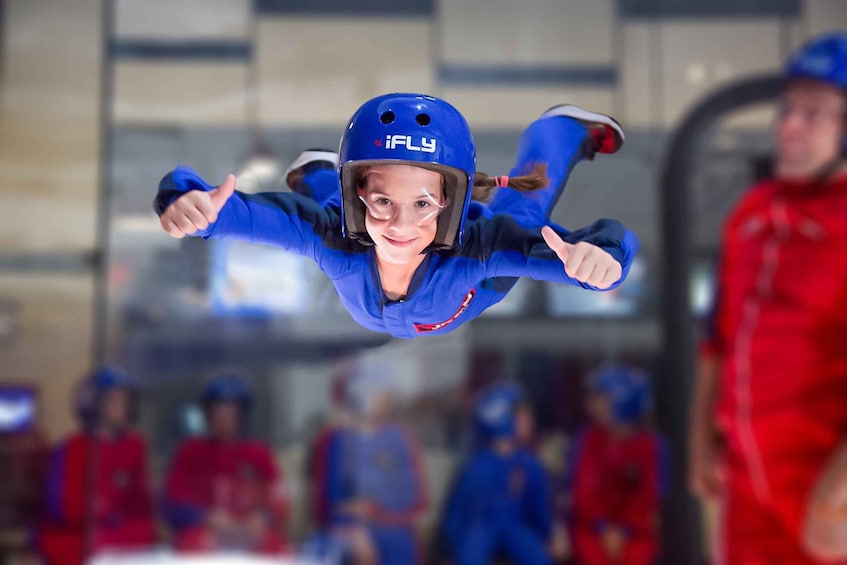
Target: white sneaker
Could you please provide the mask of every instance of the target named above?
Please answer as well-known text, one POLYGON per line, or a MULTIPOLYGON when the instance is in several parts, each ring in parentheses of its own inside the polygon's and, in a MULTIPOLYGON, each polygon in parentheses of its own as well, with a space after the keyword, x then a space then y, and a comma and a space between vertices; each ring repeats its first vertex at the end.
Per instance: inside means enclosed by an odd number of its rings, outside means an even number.
POLYGON ((301 192, 298 189, 300 182, 305 174, 314 167, 325 168, 336 168, 338 165, 338 153, 325 149, 316 148, 304 151, 292 162, 285 172, 286 183, 291 190, 295 192, 301 192))
POLYGON ((617 152, 625 141, 625 135, 622 126, 613 118, 607 115, 588 111, 574 105, 563 104, 552 107, 543 113, 541 117, 563 116, 572 118, 584 124, 588 127, 593 143, 594 153, 611 154, 617 152))

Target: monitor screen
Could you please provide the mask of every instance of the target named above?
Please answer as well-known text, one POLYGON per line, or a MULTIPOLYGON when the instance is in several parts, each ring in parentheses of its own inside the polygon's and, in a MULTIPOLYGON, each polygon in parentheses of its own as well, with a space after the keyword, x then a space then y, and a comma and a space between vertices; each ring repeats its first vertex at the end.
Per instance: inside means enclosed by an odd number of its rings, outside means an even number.
POLYGON ((548 313, 551 317, 606 317, 611 318, 644 316, 647 312, 650 299, 650 288, 646 263, 640 257, 636 257, 625 282, 611 291, 597 292, 584 289, 579 286, 546 282, 548 313))
POLYGON ((218 241, 213 242, 209 289, 212 312, 221 315, 248 316, 303 316, 320 312, 324 303, 338 301, 330 282, 311 259, 268 246, 236 241, 218 241))
POLYGON ((37 394, 33 388, 24 386, 8 385, 0 385, 0 433, 11 433, 31 430, 35 423, 37 403, 37 394))

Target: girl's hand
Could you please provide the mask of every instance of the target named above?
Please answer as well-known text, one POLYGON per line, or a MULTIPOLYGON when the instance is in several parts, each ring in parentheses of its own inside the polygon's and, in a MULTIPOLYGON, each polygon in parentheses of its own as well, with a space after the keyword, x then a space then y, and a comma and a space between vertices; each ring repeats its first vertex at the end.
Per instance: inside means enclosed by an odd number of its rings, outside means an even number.
POLYGON ((199 190, 190 190, 170 204, 160 218, 160 223, 164 231, 173 237, 181 238, 207 228, 211 224, 217 221, 218 214, 235 190, 235 176, 230 174, 221 185, 207 192, 199 190))
POLYGON ((564 265, 565 271, 571 278, 603 290, 607 289, 620 279, 622 275, 622 268, 619 262, 608 253, 599 247, 585 242, 579 242, 575 244, 567 243, 549 226, 544 226, 541 231, 542 236, 547 244, 557 255, 564 265))

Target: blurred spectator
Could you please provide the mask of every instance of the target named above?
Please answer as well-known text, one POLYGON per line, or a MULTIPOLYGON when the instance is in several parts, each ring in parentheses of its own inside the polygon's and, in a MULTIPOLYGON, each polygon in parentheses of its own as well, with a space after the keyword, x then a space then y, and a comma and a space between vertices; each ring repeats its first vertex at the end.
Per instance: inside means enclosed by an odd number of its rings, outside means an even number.
POLYGON ((381 565, 408 565, 422 562, 417 531, 418 522, 426 507, 427 491, 419 442, 413 431, 395 421, 392 394, 384 389, 347 392, 348 405, 356 416, 354 425, 339 427, 328 441, 324 452, 325 462, 321 465, 324 475, 320 478, 331 513, 331 532, 344 541, 355 563, 377 563, 381 565))
POLYGON ((38 532, 37 545, 47 565, 81 565, 86 558, 104 550, 140 549, 153 544, 155 540, 153 504, 148 483, 147 447, 144 439, 132 429, 137 400, 135 386, 124 373, 114 368, 103 367, 96 370, 82 382, 77 392, 76 409, 82 425, 81 430, 64 440, 54 451, 49 471, 47 515, 38 532))
POLYGON ((651 406, 652 393, 649 381, 644 375, 624 366, 608 366, 592 375, 588 407, 591 421, 569 445, 566 488, 570 498, 566 505, 567 521, 574 561, 577 565, 648 565, 656 561, 659 546, 658 531, 661 494, 666 473, 663 444, 647 423, 651 406))
POLYGON ((805 564, 847 560, 847 444, 843 443, 847 429, 847 285, 847 181, 845 119, 847 107, 847 32, 817 38, 800 49, 789 61, 784 71, 785 85, 774 130, 776 148, 775 177, 754 186, 735 207, 725 223, 716 304, 711 329, 703 345, 695 390, 690 435, 690 486, 697 495, 723 504, 719 558, 729 564, 778 563, 805 564))
POLYGON ((344 360, 339 363, 331 385, 330 398, 331 409, 328 420, 319 431, 311 446, 307 460, 307 475, 310 485, 310 496, 312 515, 315 526, 323 531, 331 525, 331 511, 326 482, 328 475, 327 468, 329 456, 329 449, 338 433, 347 428, 352 424, 347 404, 347 386, 350 364, 349 360, 344 360))
POLYGON ((246 437, 246 424, 252 408, 253 396, 246 383, 240 377, 225 375, 211 380, 205 388, 202 397, 208 431, 207 436, 185 440, 178 448, 168 471, 164 491, 164 516, 175 532, 174 546, 180 551, 201 552, 221 550, 237 550, 268 554, 281 554, 287 551, 285 532, 288 505, 280 471, 268 446, 246 437))
POLYGON ((497 555, 523 565, 544 564, 551 562, 548 551, 552 530, 552 517, 546 473, 535 455, 523 448, 516 429, 517 409, 523 398, 521 390, 515 385, 499 383, 490 387, 479 395, 474 410, 474 421, 477 438, 477 448, 460 472, 449 496, 442 528, 442 533, 458 565, 487 563, 497 555))

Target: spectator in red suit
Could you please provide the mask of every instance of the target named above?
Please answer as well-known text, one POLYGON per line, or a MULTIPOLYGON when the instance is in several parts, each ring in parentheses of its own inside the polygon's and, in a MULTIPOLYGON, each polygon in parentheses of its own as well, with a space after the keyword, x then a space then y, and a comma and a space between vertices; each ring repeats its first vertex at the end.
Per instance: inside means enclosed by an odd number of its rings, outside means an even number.
POLYGON ((652 397, 649 381, 640 373, 622 366, 609 366, 593 375, 588 407, 593 421, 575 438, 569 450, 569 485, 570 500, 568 521, 575 562, 581 565, 649 565, 655 562, 658 552, 658 522, 663 481, 665 474, 663 442, 646 423, 652 397))
POLYGON ((53 452, 48 479, 48 505, 45 519, 37 532, 37 546, 47 565, 80 565, 93 555, 104 550, 125 550, 146 548, 155 542, 154 511, 147 477, 148 469, 146 441, 131 428, 136 400, 136 389, 124 373, 114 368, 103 367, 94 371, 81 385, 78 391, 76 408, 82 424, 81 429, 60 443, 53 452))
POLYGON ((175 546, 180 551, 199 552, 223 550, 238 550, 266 554, 284 554, 288 549, 285 532, 288 505, 280 470, 269 447, 262 443, 245 437, 245 423, 251 410, 253 395, 245 382, 237 376, 224 375, 211 381, 204 390, 203 401, 208 427, 208 435, 186 440, 178 447, 166 477, 164 495, 164 517, 175 533, 175 546))

